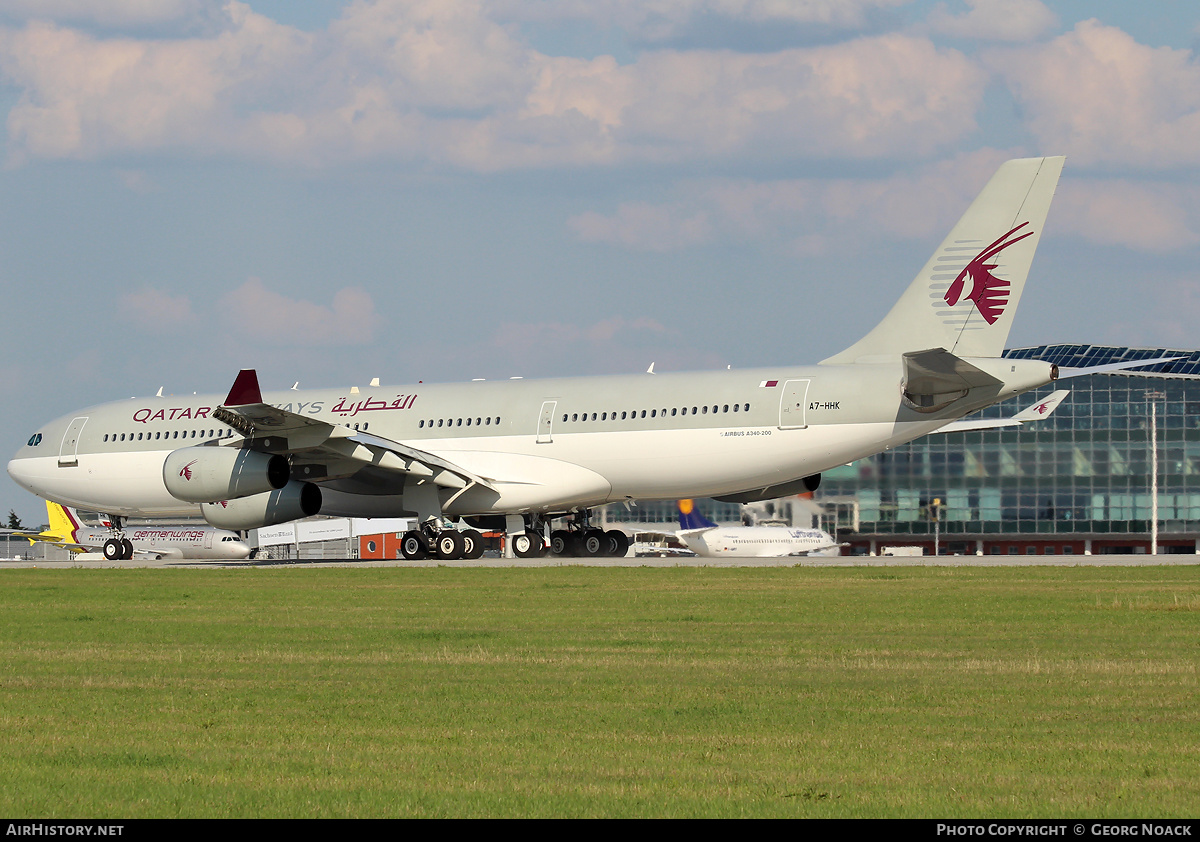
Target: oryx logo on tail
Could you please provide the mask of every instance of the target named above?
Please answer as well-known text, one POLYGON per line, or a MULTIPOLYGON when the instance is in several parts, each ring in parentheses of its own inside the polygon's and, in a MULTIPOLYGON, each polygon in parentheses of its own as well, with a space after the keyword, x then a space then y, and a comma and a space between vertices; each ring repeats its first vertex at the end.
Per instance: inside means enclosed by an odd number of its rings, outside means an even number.
POLYGON ((1009 299, 1010 282, 991 274, 1000 264, 987 262, 1006 248, 1033 234, 1032 229, 1018 236, 1012 236, 1029 224, 1025 222, 1012 229, 976 255, 958 275, 945 294, 944 300, 952 307, 962 298, 966 277, 971 277, 972 290, 965 298, 973 302, 979 313, 989 325, 994 324, 1003 313, 1009 299))

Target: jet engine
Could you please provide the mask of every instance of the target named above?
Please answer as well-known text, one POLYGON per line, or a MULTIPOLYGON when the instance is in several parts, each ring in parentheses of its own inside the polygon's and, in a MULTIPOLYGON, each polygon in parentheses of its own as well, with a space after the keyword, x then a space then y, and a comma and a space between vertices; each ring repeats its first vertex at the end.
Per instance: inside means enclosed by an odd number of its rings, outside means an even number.
POLYGON ((244 530, 265 527, 287 522, 318 514, 322 505, 322 493, 319 487, 308 482, 292 481, 280 489, 216 503, 202 503, 201 508, 202 515, 209 524, 216 527, 233 530, 244 530))
POLYGON ((245 497, 283 488, 290 479, 290 465, 285 457, 252 450, 221 447, 197 446, 174 451, 166 457, 163 467, 163 479, 169 493, 178 499, 189 502, 201 503, 245 497))
POLYGON ((723 495, 713 498, 719 501, 744 504, 790 496, 807 492, 813 492, 820 486, 821 474, 815 474, 798 480, 741 493, 729 495, 723 495))

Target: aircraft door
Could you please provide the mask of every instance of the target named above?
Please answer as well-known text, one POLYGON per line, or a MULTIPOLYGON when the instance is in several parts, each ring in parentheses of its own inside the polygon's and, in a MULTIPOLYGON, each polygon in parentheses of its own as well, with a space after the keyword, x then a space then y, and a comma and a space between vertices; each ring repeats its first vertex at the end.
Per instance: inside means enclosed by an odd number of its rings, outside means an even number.
POLYGON ((73 419, 67 429, 61 442, 58 463, 60 467, 76 466, 78 464, 77 453, 78 441, 82 430, 89 417, 84 416, 73 419))
POLYGON ((547 401, 543 402, 538 423, 536 443, 552 443, 552 425, 557 401, 547 401))
POLYGON ((781 397, 779 429, 802 429, 806 427, 807 392, 811 381, 808 379, 786 380, 781 397))

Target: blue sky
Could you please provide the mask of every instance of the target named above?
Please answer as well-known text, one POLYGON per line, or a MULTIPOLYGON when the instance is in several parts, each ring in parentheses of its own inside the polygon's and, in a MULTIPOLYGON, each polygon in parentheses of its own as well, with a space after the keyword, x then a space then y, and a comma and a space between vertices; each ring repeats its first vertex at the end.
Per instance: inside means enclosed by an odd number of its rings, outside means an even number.
MULTIPOLYGON (((239 367, 256 366, 265 388, 443 380, 600 373, 812 362, 848 346, 885 312, 999 162, 1018 155, 1065 154, 1069 159, 1009 345, 1070 341, 1196 348, 1200 265, 1200 10, 1191 3, 849 0, 373 0, 293 3, 282 0, 0 0, 0 276, 9 310, 0 342, 0 437, 13 453, 42 421, 96 402, 137 395, 225 391, 239 367)), ((0 508, 37 522, 45 509, 3 476, 0 508)))

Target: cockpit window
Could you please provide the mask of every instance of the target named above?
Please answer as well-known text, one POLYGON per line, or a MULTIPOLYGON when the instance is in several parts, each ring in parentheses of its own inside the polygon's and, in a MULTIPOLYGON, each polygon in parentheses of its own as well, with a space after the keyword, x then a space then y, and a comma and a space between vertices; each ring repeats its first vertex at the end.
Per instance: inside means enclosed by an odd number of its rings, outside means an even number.
POLYGON ((33 447, 39 445, 42 439, 42 433, 35 433, 28 441, 28 446, 33 447))

